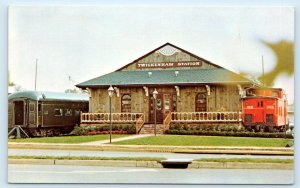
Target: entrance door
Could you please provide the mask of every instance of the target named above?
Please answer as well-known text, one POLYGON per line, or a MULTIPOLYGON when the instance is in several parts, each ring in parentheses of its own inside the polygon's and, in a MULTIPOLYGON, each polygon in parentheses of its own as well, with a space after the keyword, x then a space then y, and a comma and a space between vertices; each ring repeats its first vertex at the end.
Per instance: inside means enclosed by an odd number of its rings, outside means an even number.
MULTIPOLYGON (((163 123, 164 120, 169 113, 170 112, 176 111, 176 95, 172 93, 159 93, 157 96, 156 116, 156 122, 159 123, 163 123)), ((150 110, 149 119, 150 123, 154 123, 155 122, 154 111, 154 105, 155 107, 153 95, 150 95, 150 110)))
POLYGON ((15 125, 23 125, 24 123, 24 102, 22 101, 15 101, 14 104, 14 113, 15 125))
MULTIPOLYGON (((162 105, 163 103, 163 96, 162 94, 158 94, 157 96, 156 103, 156 122, 158 123, 162 123, 163 121, 162 105)), ((150 97, 150 117, 149 115, 150 119, 150 122, 153 123, 155 122, 154 112, 155 112, 154 108, 155 104, 155 101, 152 94, 150 97)))

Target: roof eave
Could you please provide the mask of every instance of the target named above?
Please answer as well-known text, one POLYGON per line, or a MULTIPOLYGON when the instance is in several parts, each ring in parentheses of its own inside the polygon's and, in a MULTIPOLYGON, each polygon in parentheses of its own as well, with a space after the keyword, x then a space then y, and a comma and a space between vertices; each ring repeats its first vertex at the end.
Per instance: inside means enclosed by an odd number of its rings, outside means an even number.
POLYGON ((210 82, 192 83, 164 83, 156 84, 152 83, 136 84, 106 84, 88 85, 77 85, 75 86, 83 89, 90 88, 100 88, 109 87, 110 85, 114 86, 123 87, 135 87, 152 86, 187 86, 204 85, 229 85, 248 84, 252 84, 252 82, 248 81, 240 81, 236 82, 235 81, 231 82, 210 82))

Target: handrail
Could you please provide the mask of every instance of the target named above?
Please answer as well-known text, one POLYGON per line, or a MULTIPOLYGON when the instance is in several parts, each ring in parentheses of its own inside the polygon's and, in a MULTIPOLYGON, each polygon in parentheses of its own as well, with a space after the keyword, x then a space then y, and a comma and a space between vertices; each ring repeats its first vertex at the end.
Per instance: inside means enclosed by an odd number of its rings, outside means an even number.
POLYGON ((171 122, 240 122, 241 120, 241 113, 239 112, 232 112, 228 111, 226 112, 172 112, 172 118, 171 122))
MULTIPOLYGON (((109 123, 110 121, 110 113, 81 113, 81 123, 109 123)), ((144 113, 112 113, 112 118, 111 118, 113 123, 132 123, 137 121, 143 114, 144 113)))
POLYGON ((164 118, 163 127, 163 132, 165 133, 169 128, 169 126, 172 120, 172 112, 169 112, 165 119, 164 118))
POLYGON ((137 119, 136 126, 136 134, 138 134, 143 126, 144 124, 144 119, 142 114, 138 120, 137 119))

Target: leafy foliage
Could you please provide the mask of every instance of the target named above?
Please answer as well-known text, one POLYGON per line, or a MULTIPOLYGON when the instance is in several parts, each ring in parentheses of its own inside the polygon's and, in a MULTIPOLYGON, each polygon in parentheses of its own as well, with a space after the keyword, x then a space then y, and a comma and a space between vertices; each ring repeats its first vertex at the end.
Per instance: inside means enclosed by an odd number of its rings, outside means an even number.
MULTIPOLYGON (((76 126, 72 132, 69 134, 74 135, 88 135, 105 134, 109 134, 110 128, 110 126, 108 125, 91 125, 89 126, 76 126)), ((136 132, 135 125, 131 124, 126 124, 122 125, 112 125, 112 130, 113 134, 135 134, 136 132)))

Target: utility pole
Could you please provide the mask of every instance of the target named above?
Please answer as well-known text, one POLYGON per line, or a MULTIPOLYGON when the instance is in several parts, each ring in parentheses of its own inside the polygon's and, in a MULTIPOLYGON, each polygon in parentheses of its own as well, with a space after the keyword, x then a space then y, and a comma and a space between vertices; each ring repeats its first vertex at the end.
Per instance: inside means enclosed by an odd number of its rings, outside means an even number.
POLYGON ((36 57, 36 61, 35 74, 35 90, 36 92, 37 79, 37 69, 38 59, 36 57))
POLYGON ((265 86, 265 82, 264 71, 264 60, 262 55, 262 80, 263 86, 265 86))

